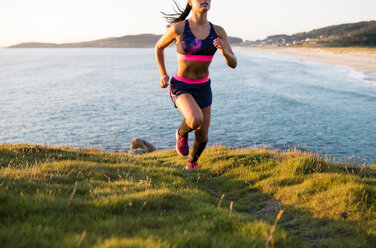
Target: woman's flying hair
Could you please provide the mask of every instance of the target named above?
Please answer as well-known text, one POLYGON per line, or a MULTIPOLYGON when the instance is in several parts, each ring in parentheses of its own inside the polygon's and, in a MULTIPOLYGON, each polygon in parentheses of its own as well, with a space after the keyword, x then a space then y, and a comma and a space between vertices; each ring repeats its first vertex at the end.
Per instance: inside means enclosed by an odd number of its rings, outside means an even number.
POLYGON ((175 7, 173 6, 175 13, 171 14, 167 14, 163 12, 160 12, 164 15, 163 16, 167 22, 167 27, 169 27, 174 24, 180 21, 185 20, 188 16, 192 8, 189 4, 188 2, 184 10, 175 0, 173 0, 175 7))

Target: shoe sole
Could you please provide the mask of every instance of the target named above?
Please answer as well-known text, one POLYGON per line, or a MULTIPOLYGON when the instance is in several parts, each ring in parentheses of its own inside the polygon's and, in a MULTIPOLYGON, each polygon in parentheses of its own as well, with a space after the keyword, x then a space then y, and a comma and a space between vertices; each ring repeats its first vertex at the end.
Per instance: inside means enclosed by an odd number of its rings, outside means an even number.
POLYGON ((194 168, 190 168, 192 167, 185 166, 184 169, 187 170, 193 171, 194 170, 198 170, 198 167, 194 168))
POLYGON ((185 157, 189 155, 189 153, 186 155, 183 154, 179 152, 177 144, 178 144, 178 131, 176 131, 176 150, 179 155, 183 157, 185 157))

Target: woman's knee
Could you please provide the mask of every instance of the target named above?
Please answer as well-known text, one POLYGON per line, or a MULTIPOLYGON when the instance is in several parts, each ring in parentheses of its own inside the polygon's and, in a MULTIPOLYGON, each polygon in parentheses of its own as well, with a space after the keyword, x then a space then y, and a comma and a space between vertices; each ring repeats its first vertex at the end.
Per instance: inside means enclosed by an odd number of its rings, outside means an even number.
POLYGON ((202 126, 204 119, 203 121, 203 116, 198 115, 196 116, 192 116, 192 117, 187 119, 186 121, 188 126, 193 129, 195 130, 200 128, 202 126))

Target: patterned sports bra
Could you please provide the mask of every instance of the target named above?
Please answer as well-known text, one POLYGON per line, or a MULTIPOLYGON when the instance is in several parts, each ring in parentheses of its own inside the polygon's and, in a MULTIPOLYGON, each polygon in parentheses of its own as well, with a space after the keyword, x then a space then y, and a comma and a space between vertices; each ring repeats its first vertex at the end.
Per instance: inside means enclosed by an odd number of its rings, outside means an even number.
POLYGON ((195 37, 190 28, 188 19, 185 22, 185 26, 181 42, 184 54, 183 54, 178 51, 177 55, 179 60, 200 61, 210 61, 212 60, 217 49, 213 44, 214 39, 218 37, 215 31, 213 24, 209 22, 210 26, 210 32, 207 38, 203 40, 201 40, 195 37))

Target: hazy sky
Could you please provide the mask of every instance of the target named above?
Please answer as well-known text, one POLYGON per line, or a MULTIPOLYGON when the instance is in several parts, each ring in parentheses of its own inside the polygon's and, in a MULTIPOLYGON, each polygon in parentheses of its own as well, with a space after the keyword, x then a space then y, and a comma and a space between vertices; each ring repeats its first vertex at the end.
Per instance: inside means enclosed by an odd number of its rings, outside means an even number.
MULTIPOLYGON (((111 37, 123 36, 129 34, 151 33, 162 34, 165 30, 165 22, 161 17, 160 11, 172 12, 172 0, 37 0, 0 0, 0 46, 7 46, 22 42, 50 42, 57 43, 83 41, 111 37)), ((262 39, 269 35, 278 34, 291 34, 310 30, 330 25, 363 21, 376 20, 376 0, 266 0, 262 1, 246 0, 212 0, 212 8, 209 13, 209 20, 214 23, 223 26, 229 35, 251 40, 262 39)), ((178 2, 185 6, 187 0, 178 0, 178 2)))

